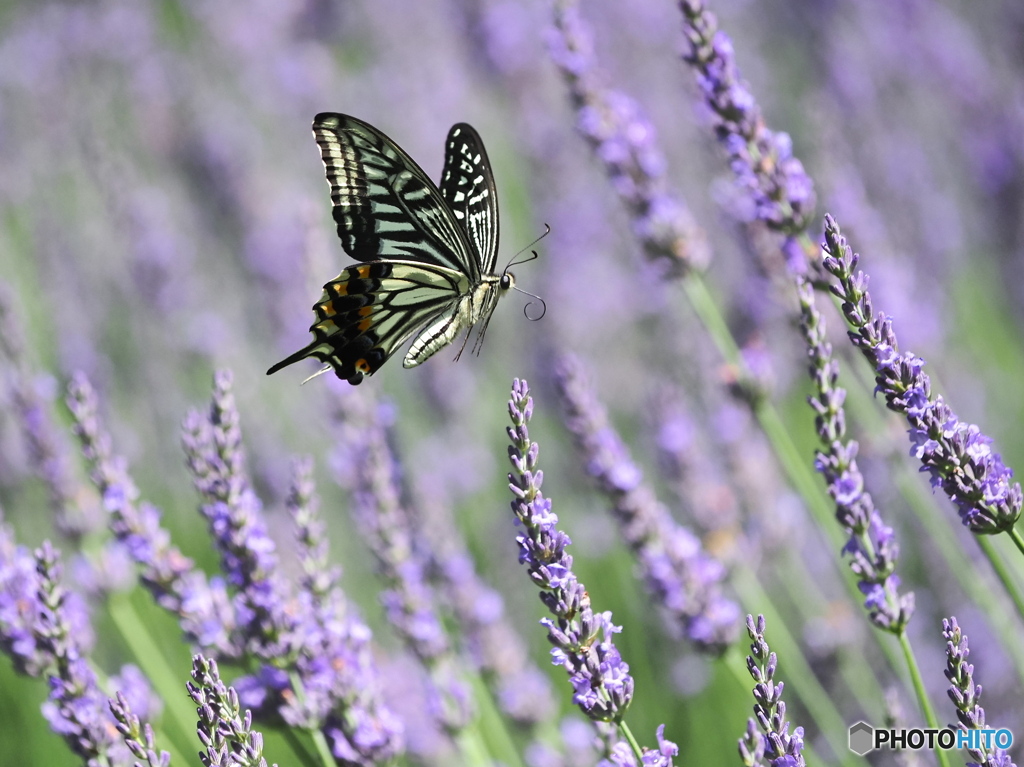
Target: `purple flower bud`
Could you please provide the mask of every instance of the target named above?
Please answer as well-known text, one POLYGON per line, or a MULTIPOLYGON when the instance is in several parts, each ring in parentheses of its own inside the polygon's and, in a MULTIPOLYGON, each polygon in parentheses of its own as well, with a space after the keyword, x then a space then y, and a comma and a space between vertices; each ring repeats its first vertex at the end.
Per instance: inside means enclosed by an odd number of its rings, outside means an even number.
POLYGON ((116 697, 109 700, 109 707, 112 714, 117 723, 117 729, 122 734, 126 747, 136 759, 145 760, 145 767, 170 767, 170 753, 166 751, 157 752, 153 730, 151 725, 147 723, 143 726, 140 719, 149 717, 136 715, 127 696, 121 692, 117 692, 116 697))
POLYGON ((428 669, 434 686, 431 692, 431 710, 441 726, 450 733, 457 732, 467 725, 473 714, 473 701, 454 656, 437 612, 437 597, 426 577, 428 563, 416 547, 409 513, 404 506, 400 468, 391 450, 385 428, 389 416, 382 408, 349 396, 342 409, 341 417, 358 421, 359 427, 351 431, 357 446, 353 453, 354 465, 352 514, 361 534, 376 558, 379 569, 387 585, 380 597, 387 617, 409 648, 428 669))
POLYGON ((36 376, 30 368, 25 352, 25 341, 22 328, 16 317, 11 288, 0 281, 0 350, 8 359, 10 366, 10 393, 12 409, 23 434, 31 469, 43 480, 56 527, 64 535, 76 542, 102 524, 102 513, 93 502, 83 500, 77 491, 68 453, 68 446, 53 420, 51 401, 58 388, 52 378, 36 376))
POLYGON ((822 448, 815 453, 815 467, 824 477, 836 508, 836 518, 849 538, 841 552, 851 557, 850 567, 859 577, 858 588, 866 597, 864 605, 874 626, 898 635, 902 633, 914 610, 913 593, 902 595, 898 593, 899 580, 894 574, 899 551, 892 529, 884 524, 871 496, 864 489, 864 479, 856 462, 857 443, 846 438, 846 420, 843 407, 846 391, 838 387, 839 365, 833 357, 831 344, 826 341, 825 321, 816 307, 813 288, 805 278, 799 276, 797 281, 801 315, 801 330, 808 349, 808 370, 816 391, 808 401, 816 414, 815 425, 822 448))
MULTIPOLYGON (((950 698, 955 705, 959 728, 965 730, 986 729, 986 717, 984 708, 980 707, 981 686, 974 683, 973 677, 974 667, 966 662, 970 654, 967 635, 963 634, 955 616, 942 621, 943 637, 946 641, 947 666, 944 673, 951 686, 947 691, 950 698)), ((985 746, 982 738, 980 747, 967 749, 969 755, 978 767, 1012 767, 1013 763, 1004 749, 985 746)))
POLYGON ((940 396, 931 397, 930 377, 922 371, 924 361, 909 352, 900 352, 891 319, 881 312, 874 318, 865 273, 856 271, 860 256, 853 253, 834 219, 826 215, 823 268, 839 282, 830 288, 842 301, 842 310, 851 328, 849 337, 876 369, 876 391, 882 393, 889 409, 904 415, 910 427, 911 454, 922 462, 922 471, 930 473, 933 486, 941 488, 957 507, 963 524, 977 534, 993 534, 1010 530, 1019 518, 1024 497, 1019 483, 1011 482, 1012 472, 990 448, 991 441, 976 425, 962 423, 940 396))
POLYGON ((81 642, 69 610, 69 593, 61 584, 62 569, 59 563, 59 555, 47 540, 35 553, 35 559, 38 589, 34 598, 35 618, 32 630, 36 646, 46 662, 45 672, 48 676, 50 692, 47 702, 43 704, 42 711, 54 732, 62 736, 74 753, 90 761, 119 763, 127 746, 116 740, 113 717, 109 709, 107 696, 101 692, 96 676, 86 656, 87 649, 81 642))
MULTIPOLYGON (((684 19, 684 36, 689 46, 683 57, 694 69, 716 136, 727 152, 730 166, 739 184, 753 200, 756 218, 772 229, 794 237, 805 230, 815 205, 813 184, 799 160, 792 156, 791 140, 787 134, 774 132, 766 127, 758 105, 739 73, 731 41, 717 26, 717 20, 701 0, 681 0, 680 5, 684 19)), ((802 263, 790 264, 792 270, 799 273, 806 268, 802 263)))
POLYGON ((206 750, 200 755, 204 765, 236 765, 248 767, 266 767, 268 762, 262 757, 263 735, 252 729, 252 712, 246 709, 244 715, 235 689, 224 684, 221 680, 216 662, 198 654, 193 657, 192 681, 186 684, 189 695, 198 707, 199 719, 197 727, 197 733, 206 750))
POLYGON ((648 590, 663 609, 674 633, 688 637, 700 647, 714 653, 722 652, 735 638, 739 623, 739 608, 719 592, 724 568, 704 552, 698 540, 693 534, 676 524, 664 506, 657 501, 652 490, 643 484, 641 471, 633 462, 617 433, 609 425, 607 415, 585 379, 579 362, 572 356, 563 356, 556 364, 556 382, 566 413, 565 422, 584 457, 586 469, 609 499, 621 532, 637 559, 648 590))
POLYGON ((516 539, 520 549, 520 562, 527 565, 529 575, 541 590, 541 598, 555 617, 541 619, 553 647, 551 654, 553 664, 565 667, 574 691, 573 700, 588 717, 595 721, 620 722, 632 698, 633 681, 611 637, 621 629, 611 624, 611 613, 596 614, 591 610, 589 597, 572 570, 572 559, 565 550, 570 542, 566 536, 555 528, 558 519, 551 510, 551 503, 541 492, 542 475, 522 473, 518 459, 536 453, 535 443, 530 440, 527 425, 533 404, 526 381, 515 379, 508 407, 514 427, 509 433, 513 440, 509 455, 516 472, 509 474, 510 486, 522 488, 524 492, 514 494, 512 508, 517 524, 523 531, 516 539))
POLYGON ((171 544, 168 532, 160 526, 160 511, 146 503, 137 504, 139 492, 128 473, 125 460, 112 454, 110 438, 99 421, 97 394, 83 374, 75 374, 69 383, 67 403, 74 419, 74 430, 91 469, 91 478, 102 496, 109 515, 109 525, 115 537, 141 568, 141 579, 158 604, 179 616, 183 630, 192 642, 230 657, 236 657, 241 649, 232 644, 229 633, 234 623, 234 611, 222 587, 215 580, 209 581, 178 548, 171 544))
POLYGON ((666 163, 657 141, 656 131, 638 104, 625 94, 608 89, 603 85, 593 48, 593 38, 573 0, 560 0, 554 4, 555 26, 547 36, 550 55, 566 77, 577 112, 577 128, 604 165, 612 186, 629 210, 634 231, 648 256, 666 261, 674 275, 680 276, 691 268, 704 268, 709 260, 709 250, 703 234, 684 203, 669 191, 665 176, 666 163))
POLYGON ((755 682, 753 693, 755 699, 754 718, 748 720, 747 731, 738 743, 741 758, 746 765, 762 764, 762 758, 770 759, 770 765, 784 767, 802 767, 805 763, 802 753, 803 743, 803 727, 797 727, 790 736, 789 731, 790 723, 785 719, 786 707, 782 699, 784 684, 773 680, 777 665, 776 653, 771 652, 764 636, 766 623, 763 615, 759 615, 756 620, 749 614, 746 621, 747 632, 751 642, 751 654, 747 658, 747 668, 755 682))

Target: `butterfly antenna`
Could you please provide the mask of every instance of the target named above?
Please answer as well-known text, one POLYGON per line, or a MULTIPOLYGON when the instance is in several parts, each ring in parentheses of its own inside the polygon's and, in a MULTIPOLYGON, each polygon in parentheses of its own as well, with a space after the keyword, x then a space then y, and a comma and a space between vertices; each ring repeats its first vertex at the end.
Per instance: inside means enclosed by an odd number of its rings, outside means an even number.
POLYGON ((531 256, 520 261, 515 261, 521 254, 531 248, 539 242, 551 232, 551 227, 545 222, 545 232, 510 258, 509 262, 504 269, 505 273, 513 266, 528 262, 534 260, 540 256, 534 250, 531 256))
POLYGON ((528 310, 530 306, 534 304, 534 300, 529 302, 524 306, 524 314, 529 321, 538 321, 546 315, 546 302, 541 297, 537 295, 513 286, 513 289, 519 292, 529 296, 540 302, 541 308, 540 314, 536 316, 531 316, 528 310))

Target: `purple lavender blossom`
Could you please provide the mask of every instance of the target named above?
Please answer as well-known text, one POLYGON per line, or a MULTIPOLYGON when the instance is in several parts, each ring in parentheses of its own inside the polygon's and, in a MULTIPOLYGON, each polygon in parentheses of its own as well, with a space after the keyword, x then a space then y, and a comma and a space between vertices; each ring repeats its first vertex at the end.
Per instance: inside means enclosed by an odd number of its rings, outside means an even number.
MULTIPOLYGON (((196 487, 205 501, 200 510, 207 519, 229 581, 237 590, 234 602, 245 647, 264 664, 258 672, 236 681, 239 692, 252 706, 276 709, 288 724, 313 729, 323 726, 335 756, 353 764, 365 764, 394 755, 401 750, 401 727, 377 700, 375 676, 368 654, 369 632, 358 622, 336 622, 346 612, 337 588, 327 594, 318 590, 334 585, 329 572, 327 583, 305 583, 308 589, 296 596, 278 571, 275 547, 266 530, 259 503, 245 472, 238 413, 231 390, 232 378, 226 370, 216 373, 210 413, 206 419, 193 412, 185 421, 183 442, 196 487), (286 669, 297 669, 302 687, 294 689, 286 669)), ((294 513, 307 525, 311 523, 312 488, 309 477, 298 477, 290 499, 294 513)), ((302 555, 306 564, 320 553, 307 551, 302 555)), ((307 529, 300 538, 314 534, 307 529)))
POLYGON ((303 572, 300 582, 299 598, 303 614, 308 616, 303 651, 295 662, 303 685, 302 708, 306 710, 305 720, 326 719, 323 731, 329 739, 333 755, 347 764, 361 765, 386 761, 400 754, 404 747, 402 724, 381 701, 380 683, 372 656, 372 634, 346 599, 339 586, 340 568, 329 565, 326 529, 316 510, 318 503, 312 481, 312 462, 308 460, 295 461, 293 479, 287 506, 295 524, 299 559, 303 572))
POLYGON ((802 767, 805 763, 802 753, 804 727, 797 727, 790 735, 789 730, 790 723, 786 719, 786 705, 782 698, 784 683, 773 681, 778 659, 764 638, 765 622, 763 615, 759 615, 756 621, 748 614, 746 622, 748 635, 751 640, 751 655, 747 657, 747 668, 755 682, 753 693, 755 700, 755 719, 750 719, 744 737, 739 740, 739 749, 741 758, 747 767, 763 764, 762 759, 767 756, 772 767, 802 767))
POLYGON ((617 742, 610 750, 606 758, 598 762, 598 767, 670 767, 674 764, 673 757, 678 755, 678 748, 676 744, 664 738, 664 731, 665 725, 659 725, 656 732, 656 737, 659 745, 657 749, 649 749, 644 747, 639 761, 628 743, 621 741, 617 742))
MULTIPOLYGON (((92 645, 93 637, 82 599, 61 585, 62 569, 58 561, 59 555, 47 541, 32 555, 25 548, 15 545, 8 529, 0 523, 0 649, 10 656, 17 671, 30 676, 47 676, 50 689, 49 699, 42 705, 42 713, 55 733, 63 737, 73 752, 95 764, 122 764, 127 760, 126 746, 117 741, 114 731, 115 724, 87 655, 92 645)), ((147 712, 157 711, 159 706, 145 677, 134 666, 125 666, 119 675, 111 678, 110 685, 124 689, 137 706, 147 712)))
POLYGON ((69 381, 67 403, 74 420, 74 429, 91 469, 91 478, 102 496, 103 504, 110 515, 110 529, 141 568, 141 580, 159 606, 179 616, 181 627, 189 641, 206 650, 214 649, 223 657, 240 657, 241 649, 231 638, 235 622, 235 613, 221 578, 207 579, 180 550, 171 543, 169 533, 160 526, 160 511, 148 503, 138 504, 139 492, 128 473, 125 460, 112 454, 110 437, 99 420, 97 396, 87 378, 79 372, 69 381))
POLYGON ((514 379, 508 410, 513 424, 507 431, 512 444, 509 454, 514 470, 508 476, 513 496, 512 509, 521 532, 516 538, 520 550, 519 562, 527 565, 529 577, 540 590, 540 599, 555 617, 542 619, 552 646, 552 663, 566 669, 574 690, 573 702, 592 720, 621 724, 633 695, 633 680, 613 641, 613 635, 622 628, 612 624, 610 612, 593 613, 589 596, 572 571, 572 558, 566 550, 571 541, 565 533, 557 529, 558 518, 552 511, 551 501, 542 495, 543 472, 536 469, 539 445, 529 439, 528 424, 534 408, 526 380, 514 379))
POLYGON ((95 673, 92 669, 75 634, 66 609, 68 593, 60 583, 62 570, 58 560, 59 554, 45 541, 35 553, 38 588, 35 604, 37 611, 33 633, 38 648, 51 661, 48 670, 50 689, 49 699, 43 706, 43 714, 54 731, 63 737, 73 752, 85 759, 102 763, 126 747, 115 740, 106 696, 100 691, 95 673))
POLYGON ((38 676, 52 664, 52 657, 40 647, 36 640, 34 630, 38 607, 39 578, 34 558, 28 549, 16 544, 12 533, 6 524, 0 523, 0 649, 10 657, 17 672, 31 676, 38 676))
POLYGON ((163 709, 163 701, 155 693, 143 671, 133 664, 127 664, 121 667, 120 672, 110 677, 107 688, 125 697, 134 713, 138 714, 140 718, 148 720, 159 717, 163 709))
POLYGON ((218 371, 214 377, 214 392, 208 417, 192 411, 184 421, 182 442, 195 486, 203 500, 200 510, 207 521, 229 583, 237 589, 234 601, 238 624, 246 650, 261 659, 283 665, 293 662, 300 642, 298 616, 286 609, 287 588, 278 571, 275 546, 266 529, 260 502, 251 487, 245 471, 239 417, 232 392, 232 377, 229 371, 218 371))
POLYGON ((839 365, 832 355, 832 347, 826 340, 825 322, 815 304, 813 287, 806 279, 798 278, 797 283, 801 314, 801 329, 808 349, 809 369, 816 393, 807 399, 816 413, 815 427, 823 448, 815 452, 815 467, 825 478, 829 493, 836 505, 836 519, 850 537, 842 552, 851 556, 850 568, 859 577, 858 586, 864 595, 871 622, 877 627, 897 635, 902 633, 914 611, 914 593, 901 596, 898 591, 900 581, 895 571, 899 550, 892 528, 884 524, 871 496, 864 488, 864 479, 856 462, 858 442, 846 439, 845 390, 837 386, 839 365))
MULTIPOLYGON (((300 540, 316 548, 299 555, 308 571, 297 596, 292 597, 274 570, 274 548, 258 515, 259 505, 244 474, 237 413, 230 395, 230 377, 219 375, 210 421, 193 415, 188 440, 193 467, 222 549, 231 582, 243 588, 232 602, 221 578, 208 581, 170 542, 167 532, 159 526, 159 512, 148 504, 135 505, 139 494, 121 459, 111 456, 110 440, 98 421, 96 395, 83 376, 76 376, 70 385, 69 404, 76 421, 75 429, 111 517, 111 528, 143 568, 142 578, 160 605, 179 614, 187 639, 199 647, 227 658, 242 658, 246 648, 273 664, 294 665, 303 689, 296 695, 286 670, 269 664, 235 682, 238 690, 253 708, 275 709, 291 726, 322 727, 335 756, 349 764, 367 764, 392 757, 402 750, 401 726, 379 700, 379 687, 370 651, 371 632, 349 611, 337 583, 338 572, 327 568, 325 536, 314 512, 309 466, 296 480, 290 504, 300 527, 300 540), (274 635, 274 626, 287 626, 284 639, 274 635), (260 611, 276 610, 268 621, 260 611)), ((134 699, 131 705, 138 711, 142 704, 134 699)))
POLYGON ((553 688, 546 674, 531 661, 524 641, 507 617, 502 596, 485 582, 479 573, 454 517, 448 476, 438 470, 419 474, 411 501, 417 540, 423 541, 423 551, 430 559, 432 577, 437 583, 459 624, 462 646, 491 687, 501 710, 520 726, 530 728, 550 720, 558 707, 553 688))
POLYGON ((437 598, 426 577, 427 564, 414 544, 409 514, 403 506, 399 467, 390 447, 384 425, 388 421, 389 405, 369 405, 362 401, 361 436, 354 456, 355 470, 352 510, 353 518, 375 557, 380 571, 387 585, 380 598, 389 621, 412 651, 427 668, 432 681, 430 706, 435 720, 450 734, 458 732, 471 721, 474 709, 471 693, 463 678, 436 610, 437 598))
POLYGON ((555 364, 556 385, 566 412, 565 422, 584 458, 587 472, 609 498, 621 532, 637 559, 648 590, 666 613, 673 633, 687 637, 702 649, 715 654, 723 652, 736 638, 739 625, 739 607, 720 593, 720 583, 726 572, 720 562, 704 552, 699 539, 688 530, 678 525, 643 480, 641 471, 632 461, 626 447, 609 423, 607 414, 586 380, 580 362, 572 355, 563 355, 555 364))
POLYGON ((119 691, 114 698, 109 700, 109 707, 117 723, 117 730, 122 734, 126 747, 137 759, 144 760, 145 767, 170 767, 170 753, 166 751, 157 752, 152 726, 148 722, 143 726, 139 715, 135 714, 126 696, 119 691))
POLYGON ((655 129, 638 104, 627 95, 606 88, 598 71, 591 33, 580 16, 578 7, 573 0, 558 0, 554 5, 555 27, 548 36, 549 53, 567 79, 578 114, 577 127, 605 166, 613 187, 630 212, 635 233, 650 258, 667 261, 675 276, 681 276, 692 268, 702 269, 708 264, 710 253, 704 234, 683 202, 668 191, 665 176, 666 163, 658 143, 655 129))
POLYGON ((1020 483, 1011 482, 1012 470, 1005 466, 999 454, 991 449, 992 439, 982 434, 978 425, 962 423, 940 395, 932 397, 929 376, 921 371, 925 361, 909 352, 900 352, 891 319, 881 312, 875 317, 872 302, 867 290, 868 277, 863 271, 856 271, 860 256, 852 252, 833 217, 826 215, 823 267, 839 282, 829 289, 842 300, 842 311, 852 329, 847 334, 876 370, 876 392, 882 392, 890 409, 905 416, 910 426, 911 454, 922 462, 922 470, 930 473, 932 486, 941 488, 956 505, 963 524, 976 534, 993 534, 1011 530, 1021 513, 1022 493, 1020 483))
POLYGON ((42 393, 43 380, 32 373, 27 360, 23 330, 16 318, 11 288, 0 281, 0 349, 10 362, 10 384, 12 405, 23 434, 32 468, 44 482, 56 529, 73 541, 77 541, 102 523, 97 509, 77 492, 77 484, 72 472, 66 443, 62 440, 54 422, 49 404, 42 393))
MULTIPOLYGON (((974 666, 966 662, 969 655, 968 638, 961 630, 955 617, 942 620, 943 636, 946 641, 947 664, 944 674, 951 684, 948 693, 957 710, 957 717, 960 728, 966 730, 986 729, 985 711, 980 705, 981 685, 974 683, 973 676, 974 666)), ((982 742, 979 748, 967 748, 968 754, 974 761, 968 763, 967 767, 1015 767, 1007 751, 1000 748, 988 748, 982 742)))
POLYGON ((717 19, 705 6, 703 0, 680 0, 679 5, 684 17, 684 36, 690 48, 682 58, 696 70, 697 83, 709 112, 714 133, 727 153, 730 167, 739 185, 750 197, 754 204, 754 217, 788 237, 783 247, 791 271, 804 271, 804 250, 793 240, 806 229, 815 206, 813 183, 806 173, 800 160, 793 156, 791 138, 786 134, 772 131, 766 125, 757 102, 738 72, 732 42, 717 26, 717 19))
POLYGON ((268 767, 263 755, 263 734, 252 729, 252 712, 247 710, 242 714, 238 695, 233 687, 229 687, 221 681, 216 661, 207 659, 200 654, 193 656, 192 680, 186 684, 190 696, 197 705, 199 717, 197 732, 205 750, 199 754, 204 767, 268 767))

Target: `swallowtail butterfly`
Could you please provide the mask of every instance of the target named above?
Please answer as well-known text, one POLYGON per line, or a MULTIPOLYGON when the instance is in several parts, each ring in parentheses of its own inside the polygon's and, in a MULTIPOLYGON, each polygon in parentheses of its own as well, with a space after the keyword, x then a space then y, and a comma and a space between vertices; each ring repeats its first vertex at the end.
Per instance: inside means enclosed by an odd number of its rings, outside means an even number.
POLYGON ((477 132, 465 122, 454 125, 448 133, 442 178, 439 189, 413 159, 383 132, 356 118, 336 113, 317 114, 312 129, 322 155, 333 203, 333 215, 344 252, 362 263, 347 268, 325 285, 323 295, 313 308, 316 315, 310 344, 269 368, 268 375, 309 356, 327 364, 317 375, 333 368, 336 375, 354 385, 378 370, 407 339, 416 335, 402 363, 407 369, 419 365, 466 331, 467 337, 476 323, 483 323, 473 349, 478 349, 497 300, 515 286, 512 273, 494 274, 498 243, 498 210, 497 191, 485 149, 477 132))

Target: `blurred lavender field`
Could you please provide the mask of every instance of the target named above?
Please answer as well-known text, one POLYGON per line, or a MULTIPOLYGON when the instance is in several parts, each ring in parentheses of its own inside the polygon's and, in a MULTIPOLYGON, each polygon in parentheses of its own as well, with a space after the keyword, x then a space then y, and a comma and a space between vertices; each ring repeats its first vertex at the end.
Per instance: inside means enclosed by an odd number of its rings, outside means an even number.
MULTIPOLYGON (((83 764, 50 727, 73 729, 51 695, 50 664, 76 667, 107 695, 152 687, 127 698, 177 764, 196 764, 195 709, 219 695, 215 669, 190 659, 201 648, 254 712, 269 764, 360 763, 556 765, 633 764, 621 734, 585 720, 620 717, 580 666, 571 685, 539 621, 572 584, 585 584, 605 675, 627 699, 625 721, 642 747, 658 749, 657 728, 680 749, 676 763, 737 763, 740 737, 755 751, 748 764, 853 763, 845 728, 856 721, 926 727, 925 693, 940 727, 959 720, 948 693, 959 635, 941 623, 953 615, 969 640, 988 725, 1024 734, 1024 580, 1012 485, 1000 468, 1024 466, 1024 279, 1024 6, 1016 2, 719 0, 709 7, 732 46, 719 39, 700 73, 693 37, 701 2, 591 2, 258 0, 245 6, 213 0, 96 0, 88 3, 14 2, 0 10, 0 502, 0 645, 14 662, 0 661, 0 764, 83 764), (547 301, 544 320, 529 323, 516 293, 499 304, 479 358, 448 348, 413 371, 394 360, 356 388, 326 375, 300 387, 313 362, 266 377, 269 365, 306 344, 320 287, 352 262, 340 248, 310 120, 321 110, 348 113, 381 128, 438 180, 448 127, 463 120, 480 131, 495 170, 502 215, 500 266, 551 226, 516 281, 547 301), (834 216, 869 276, 873 307, 892 318, 900 349, 917 354, 960 425, 977 424, 992 446, 970 431, 965 452, 985 466, 985 510, 1009 498, 999 535, 977 535, 972 503, 947 497, 952 480, 928 460, 933 444, 907 438, 908 419, 887 411, 881 354, 853 346, 828 285, 843 279, 818 265, 825 212, 834 216), (792 729, 803 727, 804 755, 759 754, 746 661, 745 614, 764 614, 792 729), (826 323, 816 349, 831 343, 845 397, 845 423, 864 482, 822 457, 807 397, 820 399, 829 363, 808 352, 800 311, 826 323), (572 578, 537 569, 508 504, 524 519, 551 519, 569 536, 572 578), (171 542, 211 578, 138 582, 135 562, 154 560, 152 503, 171 542), (71 640, 60 633, 59 608, 33 629, 34 602, 62 568, 71 640), (841 552, 851 535, 834 518, 867 515, 856 575, 841 552), (745 82, 728 86, 714 56, 732 52, 745 82), (512 379, 528 379, 533 410, 516 399, 509 448, 512 379)), ((132 764, 122 747, 95 764, 132 764)), ((112 719, 92 724, 117 741, 112 719)), ((1005 765, 997 753, 969 760, 1005 765)))

